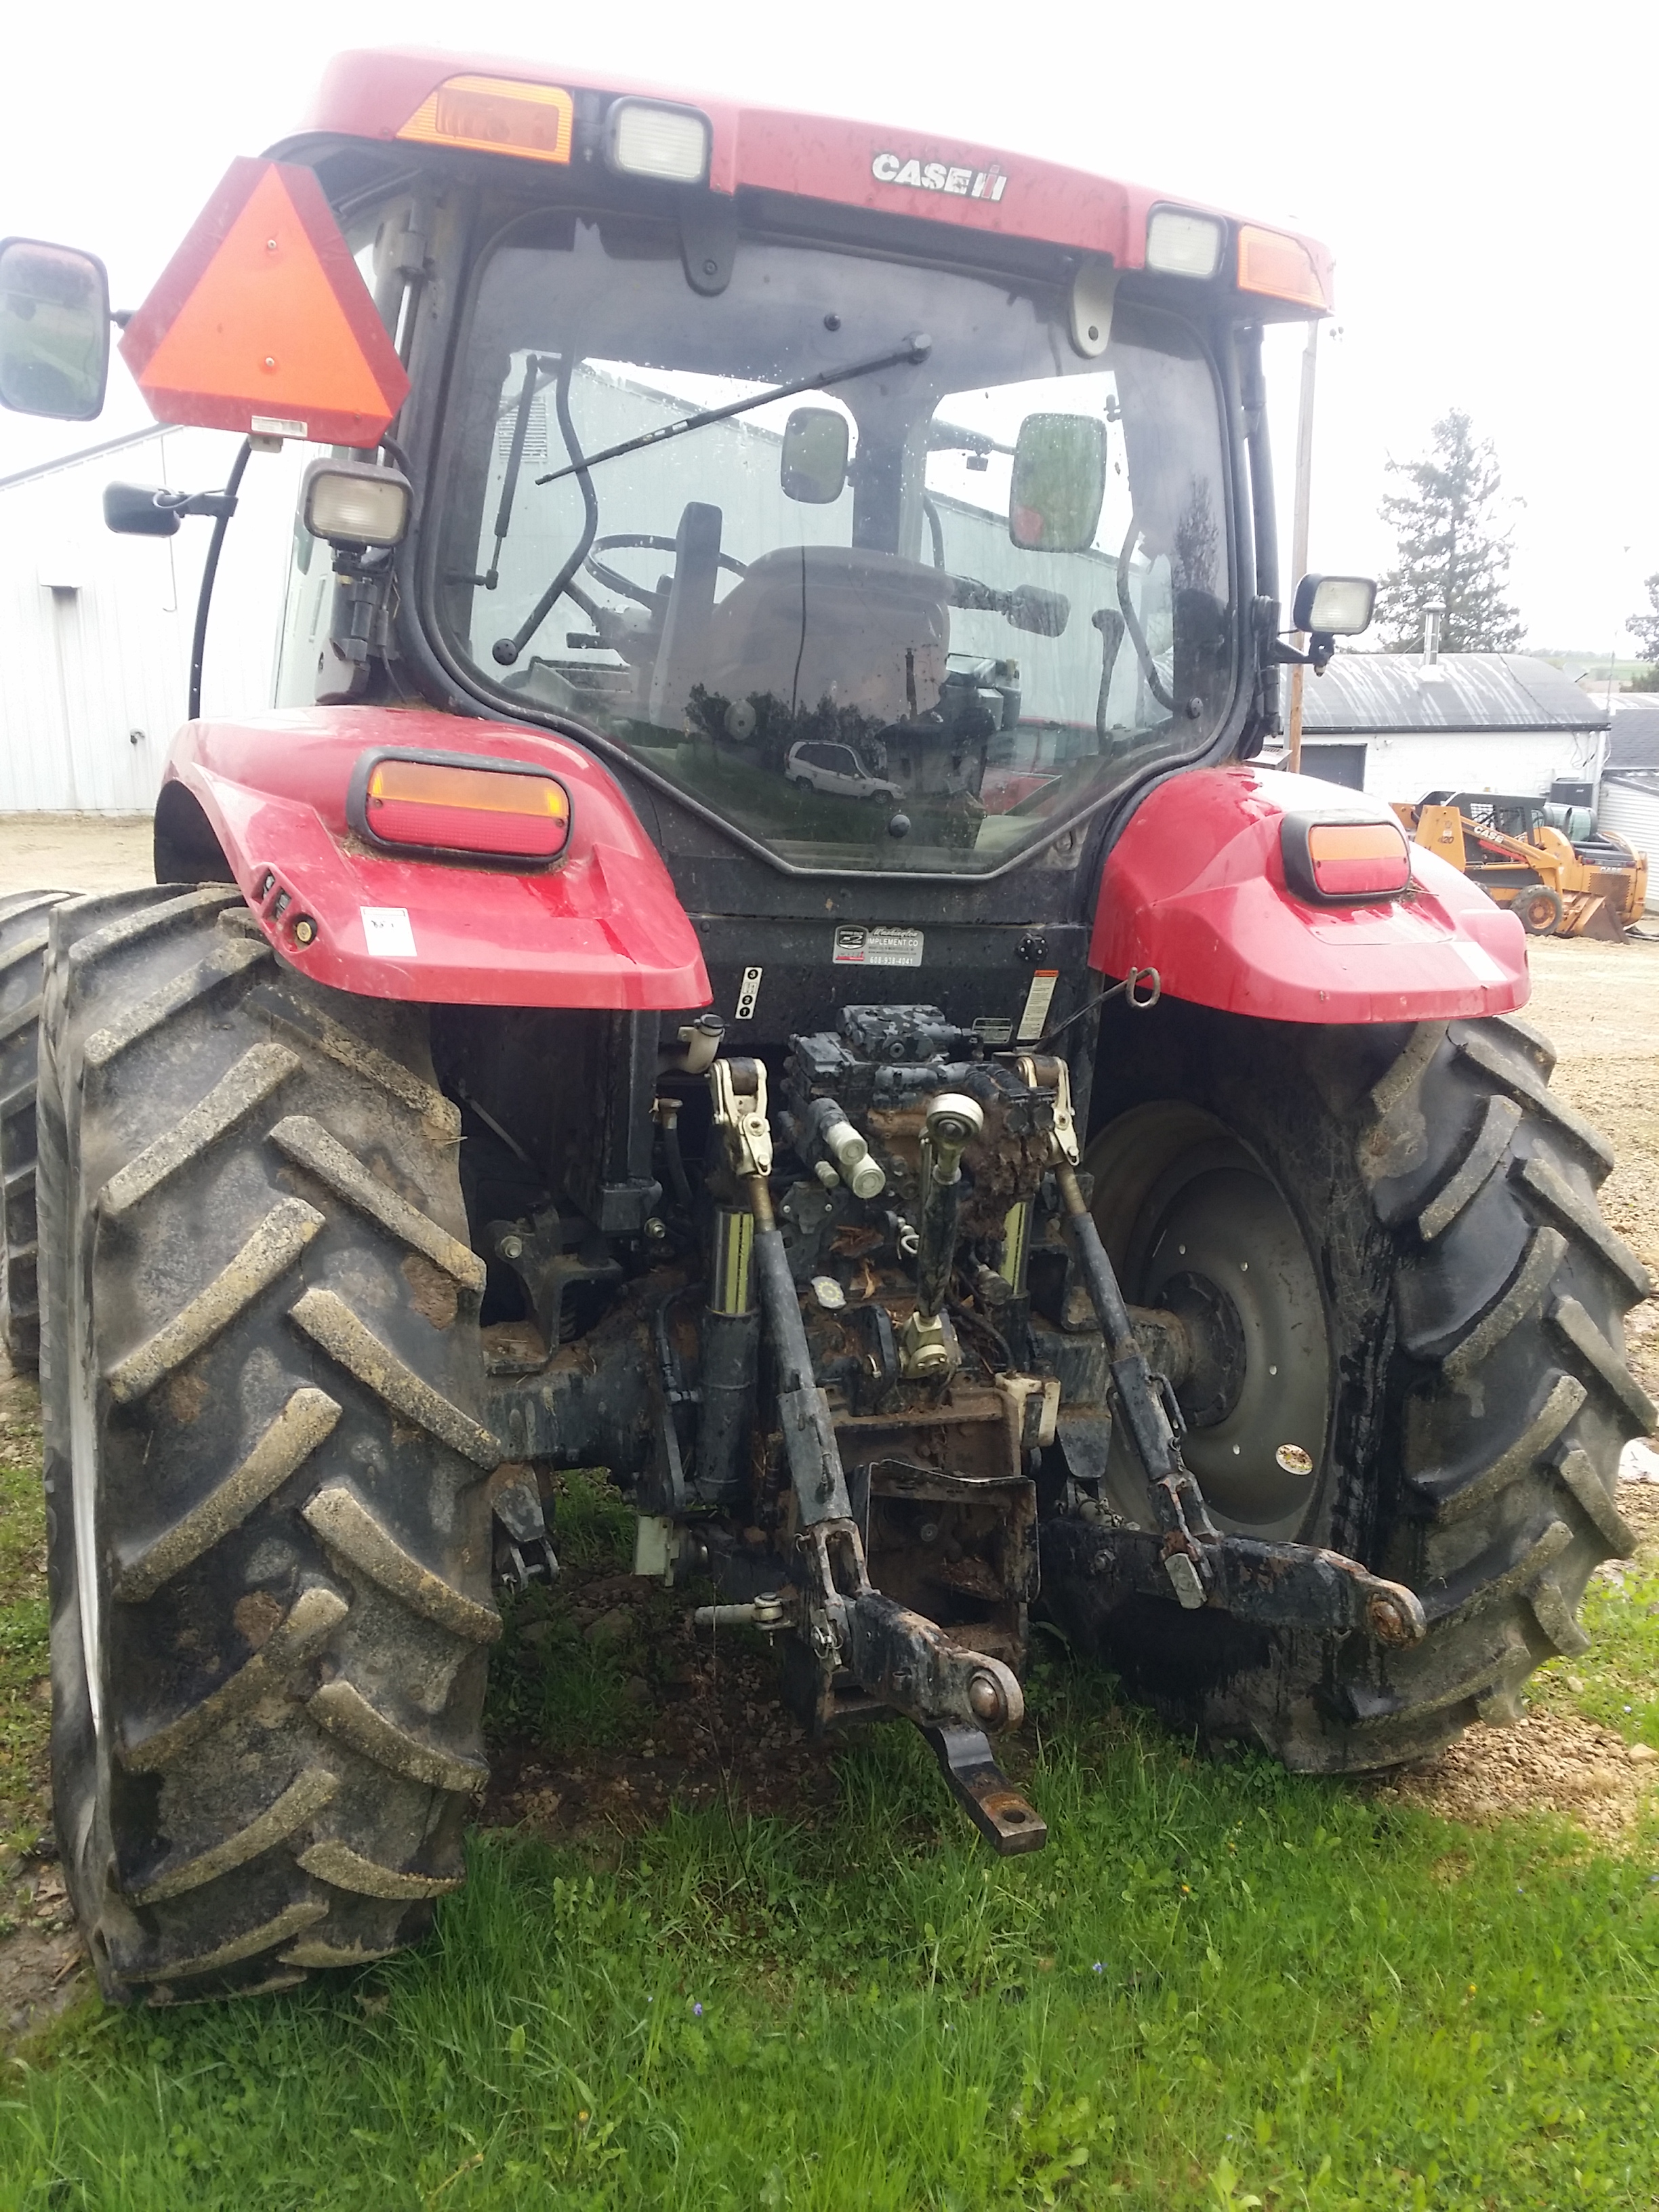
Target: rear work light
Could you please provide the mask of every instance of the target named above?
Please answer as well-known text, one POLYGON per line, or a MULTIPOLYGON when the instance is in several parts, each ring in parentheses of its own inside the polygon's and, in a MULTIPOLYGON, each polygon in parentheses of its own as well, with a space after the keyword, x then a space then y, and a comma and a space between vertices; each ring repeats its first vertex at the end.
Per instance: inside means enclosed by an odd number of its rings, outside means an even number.
POLYGON ((354 775, 348 812, 352 826, 378 848, 483 859, 542 867, 557 859, 568 847, 571 825, 571 799, 562 783, 545 770, 528 764, 503 762, 482 764, 471 757, 410 752, 384 752, 364 757, 354 775))
POLYGON ((1327 903, 1350 903, 1399 897, 1410 884, 1410 852, 1403 832, 1396 821, 1378 819, 1322 818, 1304 814, 1285 816, 1281 828, 1281 848, 1288 884, 1299 896, 1327 903))
POLYGON ((608 113, 607 155, 611 167, 623 173, 684 184, 700 184, 706 177, 709 163, 710 131, 708 120, 699 111, 635 99, 617 100, 608 113))
POLYGON ((1214 276, 1221 263, 1224 233, 1223 222, 1216 217, 1164 206, 1153 210, 1148 221, 1145 260, 1147 270, 1204 280, 1214 276))
POLYGON ((407 533, 412 490, 407 479, 398 471, 325 459, 310 463, 302 483, 300 513, 309 534, 338 546, 363 549, 397 546, 407 533))

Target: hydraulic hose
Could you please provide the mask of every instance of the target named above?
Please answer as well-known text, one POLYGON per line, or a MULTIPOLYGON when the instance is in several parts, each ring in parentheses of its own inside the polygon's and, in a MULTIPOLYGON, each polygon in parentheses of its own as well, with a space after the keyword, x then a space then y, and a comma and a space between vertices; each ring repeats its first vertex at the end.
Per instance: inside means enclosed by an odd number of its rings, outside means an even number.
POLYGON ((213 591, 222 544, 242 478, 252 449, 251 438, 244 438, 222 495, 224 504, 216 517, 204 566, 198 595, 192 642, 189 685, 187 720, 199 719, 206 635, 213 591))

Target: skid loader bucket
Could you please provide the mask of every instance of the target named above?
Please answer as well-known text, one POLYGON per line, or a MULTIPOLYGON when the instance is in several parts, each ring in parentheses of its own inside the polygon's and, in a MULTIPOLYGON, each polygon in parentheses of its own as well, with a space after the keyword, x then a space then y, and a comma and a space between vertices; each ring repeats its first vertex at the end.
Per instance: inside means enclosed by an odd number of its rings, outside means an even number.
POLYGON ((1612 942, 1623 942, 1624 927, 1607 900, 1600 896, 1580 895, 1569 899, 1557 934, 1565 937, 1588 937, 1612 942))

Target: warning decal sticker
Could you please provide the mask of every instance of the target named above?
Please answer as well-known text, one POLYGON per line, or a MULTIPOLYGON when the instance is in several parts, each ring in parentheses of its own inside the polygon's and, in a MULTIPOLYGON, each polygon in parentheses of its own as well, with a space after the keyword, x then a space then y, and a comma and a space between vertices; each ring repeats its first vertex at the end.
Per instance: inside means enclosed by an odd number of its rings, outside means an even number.
POLYGON ((1019 1043, 1035 1042, 1041 1038, 1058 981, 1058 969, 1040 969, 1034 971, 1016 1034, 1016 1042, 1019 1043))

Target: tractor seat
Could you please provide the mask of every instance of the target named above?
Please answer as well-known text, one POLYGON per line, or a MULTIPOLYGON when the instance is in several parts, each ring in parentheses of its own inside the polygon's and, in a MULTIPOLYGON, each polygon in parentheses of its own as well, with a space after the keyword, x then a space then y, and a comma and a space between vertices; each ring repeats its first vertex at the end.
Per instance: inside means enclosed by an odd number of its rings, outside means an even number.
POLYGON ((868 549, 807 546, 779 549, 763 556, 714 610, 708 633, 704 682, 709 690, 733 699, 766 694, 799 711, 811 711, 827 698, 836 707, 855 708, 881 726, 934 706, 946 673, 950 630, 946 576, 936 569, 868 549))

